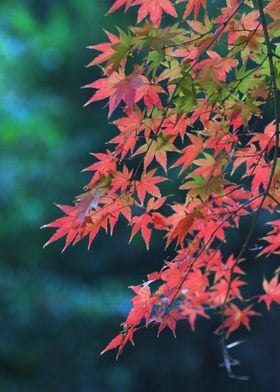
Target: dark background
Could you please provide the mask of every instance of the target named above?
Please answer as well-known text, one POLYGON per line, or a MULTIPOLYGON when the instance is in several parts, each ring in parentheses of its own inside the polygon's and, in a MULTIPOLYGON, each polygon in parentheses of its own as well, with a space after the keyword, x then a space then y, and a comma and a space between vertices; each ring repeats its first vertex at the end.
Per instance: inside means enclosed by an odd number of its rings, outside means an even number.
MULTIPOLYGON (((259 310, 264 311, 264 317, 254 317, 251 334, 243 330, 233 337, 249 339, 231 353, 242 362, 235 372, 250 376, 250 381, 244 382, 229 379, 220 365, 222 360, 218 337, 212 333, 217 326, 217 320, 198 320, 196 333, 192 334, 186 322, 179 322, 176 341, 166 329, 157 340, 155 329, 145 330, 136 334, 136 348, 127 347, 117 363, 112 352, 100 357, 99 353, 119 330, 119 324, 124 320, 129 309, 130 291, 128 285, 141 283, 147 273, 161 268, 164 256, 162 238, 153 236, 150 253, 146 253, 143 242, 139 236, 128 246, 129 230, 124 226, 118 226, 112 239, 100 234, 89 253, 85 241, 61 254, 62 241, 43 250, 42 246, 50 236, 50 231, 38 230, 40 226, 58 217, 60 212, 51 203, 69 204, 89 180, 89 175, 78 173, 93 161, 87 153, 104 150, 104 142, 114 135, 114 128, 108 124, 105 101, 83 109, 82 105, 89 97, 90 92, 79 88, 101 76, 98 69, 84 67, 98 52, 86 50, 86 46, 106 41, 102 27, 115 33, 115 24, 124 27, 136 20, 133 11, 124 17, 122 11, 104 18, 111 2, 92 0, 59 2, 54 0, 1 1, 0 10, 0 84, 1 98, 0 107, 1 123, 0 146, 1 183, 0 204, 1 211, 0 318, 0 391, 79 391, 83 392, 150 391, 278 391, 280 365, 279 320, 280 311, 275 305, 268 314, 262 305, 259 310)), ((270 278, 272 269, 266 260, 256 259, 256 251, 250 250, 245 268, 250 274, 250 281, 253 292, 259 293, 263 274, 270 278)), ((229 233, 227 252, 237 251, 248 229, 249 221, 244 221, 239 232, 229 233)), ((265 216, 260 218, 256 235, 264 235, 265 229, 263 224, 265 216)), ((276 260, 270 265, 276 267, 276 260)))

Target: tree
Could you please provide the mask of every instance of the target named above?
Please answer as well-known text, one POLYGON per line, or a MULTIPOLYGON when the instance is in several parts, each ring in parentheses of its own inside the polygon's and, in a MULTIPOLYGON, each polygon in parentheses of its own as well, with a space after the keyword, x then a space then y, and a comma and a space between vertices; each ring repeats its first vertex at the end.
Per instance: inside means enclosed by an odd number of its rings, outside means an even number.
MULTIPOLYGON (((278 90, 280 67, 280 45, 276 42, 280 17, 278 0, 229 0, 213 15, 209 13, 210 5, 204 0, 115 0, 108 12, 114 12, 124 6, 126 10, 137 7, 137 26, 128 28, 126 32, 118 28, 117 35, 107 31, 107 42, 89 47, 100 52, 88 66, 100 66, 102 77, 84 87, 95 90, 86 105, 101 100, 108 100, 109 118, 117 111, 122 115, 112 122, 118 130, 116 136, 108 142, 114 147, 93 155, 96 161, 84 170, 92 172, 92 178, 81 195, 77 196, 73 206, 58 205, 65 215, 44 226, 57 229, 46 245, 66 236, 64 249, 88 236, 89 247, 101 229, 112 234, 117 222, 124 219, 131 228, 131 239, 140 232, 148 250, 153 231, 161 230, 166 240, 166 247, 173 246, 175 257, 165 261, 161 270, 148 274, 146 283, 131 287, 134 294, 131 309, 119 335, 112 340, 102 353, 117 348, 117 358, 128 341, 134 344, 134 334, 143 327, 156 326, 159 334, 166 326, 175 334, 177 321, 187 319, 193 331, 198 315, 207 318, 216 315, 220 320, 215 332, 221 335, 224 359, 229 376, 234 377, 229 349, 240 342, 227 343, 230 335, 241 326, 250 329, 251 317, 259 315, 253 308, 255 302, 263 302, 269 310, 272 302, 280 303, 279 267, 269 280, 263 279, 263 292, 245 298, 244 287, 247 276, 241 267, 245 251, 251 242, 258 217, 262 211, 278 214, 280 195, 279 127, 280 119, 280 99, 278 90), (229 240, 229 229, 238 229, 241 217, 251 216, 250 228, 239 253, 225 257, 222 246, 229 240), (184 198, 182 203, 173 195, 161 194, 172 177, 184 198), (264 114, 270 104, 273 108, 274 120, 266 124, 264 114)), ((280 254, 280 218, 268 222, 273 229, 259 241, 264 241, 260 255, 280 254)))

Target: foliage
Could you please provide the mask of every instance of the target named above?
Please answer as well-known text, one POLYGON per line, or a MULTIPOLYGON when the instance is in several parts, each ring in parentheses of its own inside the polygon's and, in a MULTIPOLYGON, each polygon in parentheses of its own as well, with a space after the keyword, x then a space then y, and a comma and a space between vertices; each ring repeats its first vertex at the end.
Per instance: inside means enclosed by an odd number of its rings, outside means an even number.
MULTIPOLYGON (((242 325, 250 330, 250 317, 259 315, 253 308, 255 301, 264 301, 268 309, 272 302, 279 303, 278 268, 271 280, 263 279, 264 294, 245 295, 246 275, 241 267, 245 250, 250 243, 260 211, 277 212, 280 194, 279 175, 279 95, 277 87, 280 69, 280 51, 275 39, 279 30, 279 12, 278 1, 228 0, 213 18, 208 13, 209 4, 202 0, 178 1, 186 3, 182 10, 173 0, 116 0, 110 9, 109 14, 125 5, 125 10, 137 6, 137 27, 130 27, 126 32, 118 29, 117 35, 107 32, 108 42, 89 47, 100 52, 88 66, 98 65, 102 71, 102 77, 84 87, 96 90, 86 104, 107 99, 109 108, 109 119, 121 105, 124 111, 113 123, 117 129, 117 135, 108 142, 114 146, 101 153, 94 153, 95 162, 85 169, 93 174, 83 194, 77 195, 74 206, 58 205, 65 215, 44 226, 55 228, 55 232, 46 245, 66 236, 65 248, 88 236, 89 247, 101 229, 112 234, 118 221, 126 220, 131 228, 131 239, 140 232, 148 250, 153 231, 161 231, 166 239, 166 247, 173 246, 175 257, 165 260, 161 271, 148 274, 146 283, 130 287, 134 293, 131 310, 122 325, 122 331, 103 351, 118 348, 117 357, 128 342, 134 344, 134 333, 146 326, 157 326, 159 334, 166 326, 175 334, 177 321, 187 319, 193 331, 198 315, 207 318, 214 315, 221 317, 215 332, 221 335, 225 364, 229 374, 234 377, 228 350, 235 344, 227 344, 228 337, 242 325), (238 254, 225 256, 223 252, 224 243, 230 240, 229 229, 238 229, 242 216, 251 216, 251 227, 238 254), (170 193, 163 194, 166 184, 172 177, 172 170, 181 181, 173 184, 183 192, 184 202, 177 201, 170 193), (270 102, 274 108, 274 120, 264 125, 262 118, 270 102), (168 14, 167 23, 162 21, 168 14)), ((269 222, 273 229, 262 239, 265 243, 259 255, 279 254, 279 219, 269 222)))

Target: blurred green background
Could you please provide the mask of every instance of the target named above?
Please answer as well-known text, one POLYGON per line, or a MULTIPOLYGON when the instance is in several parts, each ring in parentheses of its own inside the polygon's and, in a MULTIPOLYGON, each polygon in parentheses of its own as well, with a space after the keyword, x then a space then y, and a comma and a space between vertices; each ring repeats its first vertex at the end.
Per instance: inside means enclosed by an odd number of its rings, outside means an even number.
MULTIPOLYGON (((102 27, 115 33, 115 24, 124 27, 129 24, 129 18, 135 16, 132 12, 124 17, 122 11, 104 18, 111 2, 98 0, 69 0, 62 2, 51 0, 8 0, 0 3, 0 89, 1 93, 0 176, 1 185, 0 202, 1 215, 0 314, 0 391, 79 391, 83 392, 148 391, 279 391, 280 347, 278 336, 280 311, 276 307, 264 317, 254 318, 252 334, 237 334, 236 338, 248 336, 248 340, 232 353, 242 361, 237 373, 249 375, 251 381, 244 383, 229 379, 219 364, 222 360, 218 338, 212 334, 216 321, 198 321, 196 334, 191 333, 186 321, 179 323, 177 340, 166 330, 158 340, 154 329, 143 331, 136 336, 136 348, 128 347, 116 363, 113 352, 100 357, 99 353, 119 330, 119 324, 124 320, 129 309, 130 292, 127 287, 132 284, 139 284, 148 272, 161 268, 163 256, 161 238, 154 236, 150 253, 145 252, 142 240, 137 238, 128 246, 129 230, 119 225, 112 239, 100 235, 89 253, 85 241, 61 255, 62 241, 43 250, 42 246, 51 233, 38 227, 58 217, 59 212, 51 203, 69 204, 89 180, 88 175, 78 173, 92 162, 88 153, 104 150, 104 142, 114 135, 114 128, 108 124, 107 111, 104 101, 83 109, 82 105, 89 97, 89 92, 79 88, 100 76, 98 69, 84 68, 97 52, 89 51, 86 47, 106 40, 102 27)), ((264 265, 255 260, 256 253, 250 250, 248 264, 256 279, 252 278, 253 289, 259 290, 262 278, 256 273, 265 272, 264 265)), ((237 249, 250 221, 244 223, 240 232, 230 236, 228 252, 237 249)), ((261 220, 259 234, 264 231, 261 220)))

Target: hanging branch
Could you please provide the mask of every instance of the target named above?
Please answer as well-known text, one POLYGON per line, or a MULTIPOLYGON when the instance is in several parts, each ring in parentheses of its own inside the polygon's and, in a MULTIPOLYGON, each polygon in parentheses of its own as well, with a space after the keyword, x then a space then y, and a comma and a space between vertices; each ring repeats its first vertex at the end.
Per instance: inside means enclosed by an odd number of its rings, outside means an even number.
MULTIPOLYGON (((89 47, 100 52, 88 66, 99 66, 103 76, 84 87, 95 90, 86 105, 102 100, 108 99, 109 116, 117 116, 112 123, 117 129, 117 134, 109 143, 115 146, 101 153, 94 153, 95 162, 85 169, 93 174, 82 195, 77 196, 73 206, 58 206, 65 215, 44 226, 57 229, 46 245, 65 237, 65 249, 88 235, 89 247, 101 230, 112 233, 121 216, 126 219, 131 230, 130 241, 140 233, 148 250, 153 231, 161 231, 166 242, 165 248, 173 246, 174 257, 165 261, 160 271, 148 274, 146 283, 130 287, 134 293, 131 310, 122 325, 121 333, 109 343, 102 353, 112 349, 118 349, 117 358, 128 342, 134 343, 134 333, 144 327, 156 326, 159 332, 168 327, 174 335, 178 320, 186 319, 193 331, 198 317, 220 316, 221 322, 215 332, 220 333, 225 367, 230 377, 242 379, 232 371, 233 363, 228 351, 238 343, 227 344, 227 338, 243 325, 249 330, 251 318, 258 315, 253 309, 255 301, 263 301, 269 309, 272 302, 280 303, 277 294, 280 287, 277 270, 271 281, 263 280, 264 295, 253 293, 248 301, 241 287, 246 284, 246 275, 241 268, 245 252, 253 237, 258 217, 262 210, 271 211, 279 206, 280 194, 279 144, 280 100, 277 86, 279 55, 274 51, 273 40, 276 0, 271 0, 264 9, 263 0, 257 0, 258 10, 250 8, 250 1, 229 2, 211 18, 207 15, 211 3, 201 0, 188 1, 183 15, 179 19, 174 1, 155 2, 148 0, 116 0, 108 12, 114 12, 123 6, 127 9, 137 6, 138 14, 137 25, 126 32, 119 29, 117 35, 107 32, 108 42, 89 47), (238 254, 225 257, 224 244, 231 240, 228 228, 238 230, 241 219, 246 215, 252 217, 250 228, 238 254), (275 119, 260 130, 259 120, 272 98, 275 119), (173 180, 174 192, 164 195, 164 183, 173 180), (118 117, 115 112, 122 104, 124 112, 118 117), (179 191, 185 195, 183 203, 177 200, 179 191), (171 22, 163 24, 164 14, 169 15, 171 22), (177 177, 183 180, 178 186, 177 177), (266 22, 269 16, 273 22, 266 22), (178 171, 171 175, 173 169, 178 171)), ((272 229, 264 239, 266 243, 259 255, 269 255, 280 251, 278 235, 280 224, 279 219, 271 223, 272 229)))

